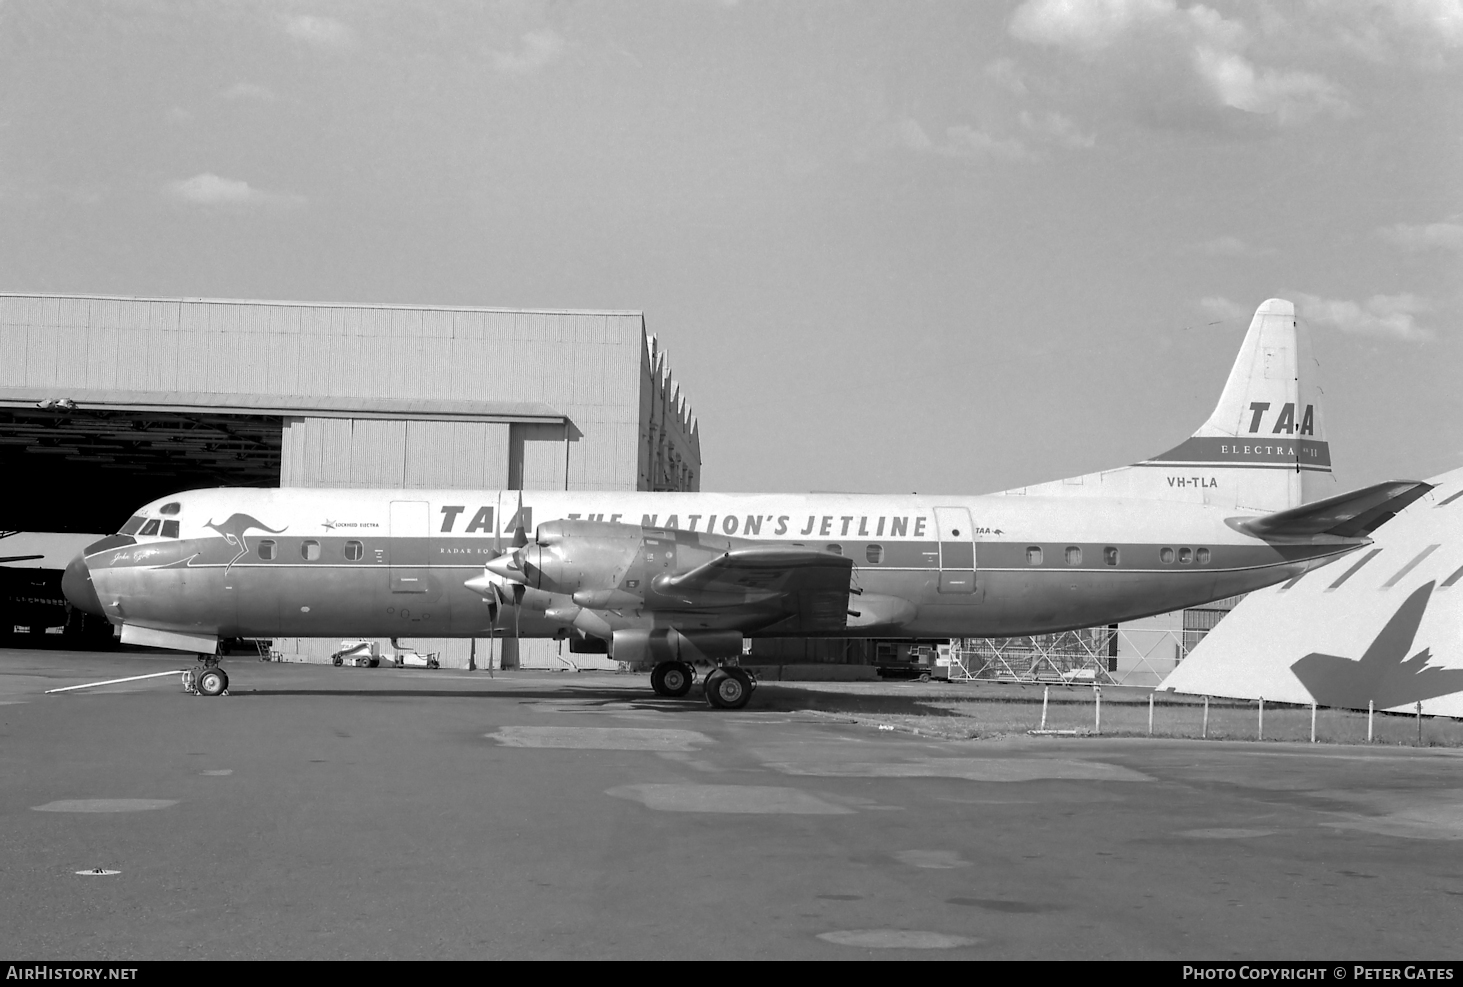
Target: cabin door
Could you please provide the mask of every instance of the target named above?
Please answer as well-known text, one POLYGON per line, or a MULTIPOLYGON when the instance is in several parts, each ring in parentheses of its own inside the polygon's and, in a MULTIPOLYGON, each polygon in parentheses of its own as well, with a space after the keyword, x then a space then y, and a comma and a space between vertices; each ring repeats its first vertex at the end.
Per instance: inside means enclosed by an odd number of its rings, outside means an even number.
POLYGON ((390 505, 389 559, 390 575, 390 588, 393 593, 426 593, 429 589, 426 568, 429 550, 429 504, 424 501, 392 501, 390 505))
POLYGON ((941 594, 974 594, 976 586, 976 565, 973 527, 968 509, 961 507, 935 507, 934 511, 939 542, 940 571, 938 589, 941 594))

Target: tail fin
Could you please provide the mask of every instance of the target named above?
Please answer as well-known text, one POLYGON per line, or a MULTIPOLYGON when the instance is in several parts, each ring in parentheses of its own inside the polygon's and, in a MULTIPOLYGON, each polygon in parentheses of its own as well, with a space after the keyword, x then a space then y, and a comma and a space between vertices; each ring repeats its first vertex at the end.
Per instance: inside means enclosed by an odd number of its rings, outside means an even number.
POLYGON ((1241 510, 1268 513, 1286 510, 1333 493, 1331 462, 1308 340, 1297 324, 1293 303, 1271 298, 1258 307, 1216 408, 1204 425, 1180 445, 1132 466, 1024 488, 1027 495, 1091 495, 1206 503, 1241 510))

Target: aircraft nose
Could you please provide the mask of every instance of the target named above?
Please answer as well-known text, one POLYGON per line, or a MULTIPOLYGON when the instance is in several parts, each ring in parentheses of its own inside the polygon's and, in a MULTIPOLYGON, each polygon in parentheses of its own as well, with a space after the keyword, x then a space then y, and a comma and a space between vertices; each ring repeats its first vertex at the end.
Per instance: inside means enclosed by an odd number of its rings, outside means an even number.
POLYGON ((82 554, 78 554, 67 566, 62 579, 62 589, 67 600, 75 607, 88 614, 100 617, 106 617, 92 582, 90 571, 82 554))

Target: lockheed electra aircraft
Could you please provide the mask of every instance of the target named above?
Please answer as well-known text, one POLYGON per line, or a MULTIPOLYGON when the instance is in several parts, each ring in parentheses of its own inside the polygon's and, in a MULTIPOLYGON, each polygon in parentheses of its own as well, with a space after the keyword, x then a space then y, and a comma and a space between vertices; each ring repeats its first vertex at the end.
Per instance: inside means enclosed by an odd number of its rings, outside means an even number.
POLYGON ((979 637, 1024 635, 1103 625, 1200 604, 1289 580, 1370 542, 1367 534, 1430 487, 1402 480, 1332 496, 1331 460, 1305 344, 1289 302, 1273 299, 1259 306, 1213 416, 1192 436, 1166 452, 1130 466, 983 496, 680 493, 482 490, 220 488, 185 492, 147 504, 115 535, 91 545, 68 569, 63 587, 74 605, 120 624, 122 641, 200 652, 197 691, 218 695, 228 682, 216 659, 219 639, 242 637, 473 637, 497 634, 568 638, 574 651, 597 651, 652 671, 651 684, 660 695, 684 696, 702 667, 706 699, 716 707, 744 706, 755 683, 735 664, 747 637, 979 637))

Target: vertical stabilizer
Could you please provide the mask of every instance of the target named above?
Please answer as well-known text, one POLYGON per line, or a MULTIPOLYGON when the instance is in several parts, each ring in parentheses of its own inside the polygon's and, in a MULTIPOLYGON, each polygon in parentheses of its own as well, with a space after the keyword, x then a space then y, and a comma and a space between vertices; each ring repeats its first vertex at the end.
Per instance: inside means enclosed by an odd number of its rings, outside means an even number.
POLYGON ((1214 412, 1192 436, 1172 449, 1132 466, 1025 488, 1026 495, 1099 495, 1198 502, 1263 513, 1289 509, 1334 493, 1330 456, 1315 377, 1317 366, 1310 353, 1308 339, 1297 323, 1293 303, 1271 298, 1258 307, 1214 412))

